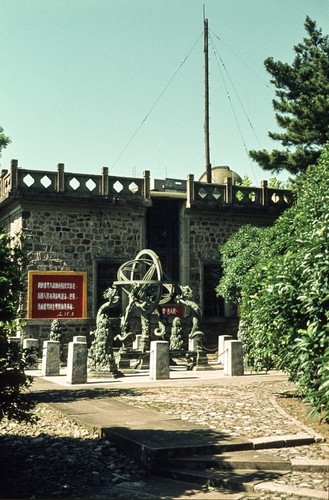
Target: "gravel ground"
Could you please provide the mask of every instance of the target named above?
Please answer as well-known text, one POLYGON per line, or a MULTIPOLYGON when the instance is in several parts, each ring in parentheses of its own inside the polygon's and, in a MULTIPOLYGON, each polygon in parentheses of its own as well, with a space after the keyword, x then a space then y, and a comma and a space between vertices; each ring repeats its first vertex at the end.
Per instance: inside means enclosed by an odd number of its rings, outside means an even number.
MULTIPOLYGON (((143 470, 132 460, 119 453, 109 442, 99 439, 98 435, 71 421, 45 404, 38 403, 35 410, 37 420, 33 425, 4 421, 0 422, 0 432, 1 498, 76 498, 145 500, 138 493, 134 494, 133 490, 120 492, 120 484, 137 483, 147 479, 143 470)), ((287 381, 238 386, 204 385, 193 391, 190 387, 163 387, 136 389, 132 392, 116 390, 115 396, 130 404, 175 415, 180 414, 182 419, 196 422, 218 430, 224 430, 234 436, 243 436, 249 438, 283 434, 292 434, 305 430, 305 426, 282 411, 275 400, 275 394, 290 391, 292 387, 287 381)), ((278 481, 289 486, 302 487, 328 491, 328 474, 320 473, 293 472, 281 477, 278 481)), ((311 446, 266 450, 267 453, 287 458, 328 459, 329 453, 328 443, 318 443, 311 446)), ((299 495, 260 492, 256 494, 245 494, 238 498, 266 500, 301 499, 299 495)))
POLYGON ((38 404, 34 411, 37 421, 33 424, 27 424, 11 422, 4 420, 0 423, 0 442, 1 498, 96 498, 105 494, 109 498, 120 498, 117 487, 120 483, 130 481, 138 481, 146 476, 144 471, 132 460, 120 453, 107 441, 99 439, 98 435, 71 421, 44 404, 38 404))

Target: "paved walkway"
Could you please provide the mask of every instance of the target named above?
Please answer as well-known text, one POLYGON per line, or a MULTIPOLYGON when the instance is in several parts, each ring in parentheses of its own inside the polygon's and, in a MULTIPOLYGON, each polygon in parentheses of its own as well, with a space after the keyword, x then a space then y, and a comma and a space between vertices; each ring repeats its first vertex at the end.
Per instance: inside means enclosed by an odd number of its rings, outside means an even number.
MULTIPOLYGON (((163 456, 168 450, 183 449, 192 451, 196 447, 208 449, 223 446, 223 443, 239 443, 239 447, 251 442, 254 448, 261 448, 269 446, 292 448, 304 444, 303 448, 312 442, 321 442, 321 437, 309 428, 287 415, 272 401, 262 405, 264 399, 260 398, 258 415, 265 423, 266 435, 247 437, 243 435, 237 436, 228 429, 228 432, 219 432, 199 423, 181 419, 181 412, 165 413, 151 410, 157 406, 153 394, 160 395, 165 400, 175 397, 174 387, 192 396, 196 393, 202 394, 220 388, 222 406, 227 395, 226 408, 234 408, 239 413, 241 430, 247 417, 249 425, 253 411, 245 407, 241 396, 260 390, 268 383, 287 383, 287 376, 279 372, 271 372, 267 374, 247 374, 242 377, 225 377, 222 370, 190 371, 176 369, 170 372, 170 380, 151 381, 147 372, 142 371, 116 379, 88 379, 88 384, 70 385, 66 383, 65 371, 60 376, 43 378, 38 371, 31 372, 35 377, 32 390, 53 407, 85 425, 99 429, 102 436, 107 437, 128 454, 142 460, 146 466, 157 456, 163 456), (135 405, 134 392, 129 393, 128 389, 146 389, 144 398, 135 405), (281 412, 280 428, 288 432, 284 435, 278 433, 276 414, 281 412), (114 389, 115 397, 109 397, 109 389, 114 389), (126 389, 124 397, 120 397, 119 389, 126 389), (234 402, 233 392, 240 400, 234 402), (284 420, 286 427, 281 425, 284 420)), ((147 481, 133 485, 128 483, 121 487, 141 489, 141 498, 165 498, 178 499, 190 498, 210 500, 224 498, 238 499, 245 498, 265 498, 261 496, 243 493, 223 493, 208 491, 177 481, 150 477, 147 481)), ((270 491, 266 498, 297 498, 301 497, 327 499, 327 493, 322 486, 322 490, 313 490, 313 497, 305 486, 305 476, 314 473, 315 482, 319 480, 317 468, 310 468, 314 453, 304 456, 304 477, 299 473, 299 481, 291 478, 292 486, 283 481, 279 489, 277 482, 272 484, 272 497, 270 491)), ((322 459, 322 474, 327 464, 323 459, 324 451, 322 447, 318 459, 322 459)))

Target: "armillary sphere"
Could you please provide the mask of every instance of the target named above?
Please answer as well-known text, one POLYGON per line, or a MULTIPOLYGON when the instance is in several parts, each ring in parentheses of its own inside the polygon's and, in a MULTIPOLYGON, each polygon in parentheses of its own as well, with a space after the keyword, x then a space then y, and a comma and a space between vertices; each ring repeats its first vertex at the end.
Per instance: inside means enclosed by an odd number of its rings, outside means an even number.
POLYGON ((114 282, 114 285, 121 288, 129 298, 129 304, 134 306, 142 314, 151 314, 158 306, 161 298, 163 282, 162 273, 162 267, 159 258, 156 253, 148 249, 144 249, 138 253, 134 260, 129 261, 120 266, 117 275, 117 281, 114 282))

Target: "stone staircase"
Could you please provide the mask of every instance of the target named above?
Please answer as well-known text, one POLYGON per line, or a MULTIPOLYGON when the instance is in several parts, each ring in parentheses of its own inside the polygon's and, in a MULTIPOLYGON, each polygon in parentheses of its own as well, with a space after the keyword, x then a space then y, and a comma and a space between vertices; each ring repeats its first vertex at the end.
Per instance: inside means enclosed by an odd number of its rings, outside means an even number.
POLYGON ((216 455, 202 455, 198 456, 174 458, 165 460, 157 470, 160 475, 164 475, 173 479, 215 487, 219 487, 231 491, 238 491, 253 492, 255 484, 276 479, 281 475, 286 473, 291 470, 290 464, 288 461, 272 459, 269 455, 261 454, 257 452, 236 451, 228 454, 216 455))
POLYGON ((285 475, 290 474, 294 471, 310 470, 318 472, 329 472, 329 460, 314 460, 310 461, 300 460, 288 460, 265 453, 262 449, 277 448, 284 446, 295 446, 309 444, 316 441, 307 434, 300 435, 269 437, 264 440, 256 440, 249 443, 235 441, 231 444, 226 442, 225 447, 206 454, 205 455, 203 447, 183 450, 162 450, 161 457, 155 455, 151 473, 164 477, 189 483, 202 485, 206 488, 223 493, 243 492, 247 494, 266 493, 293 495, 304 498, 328 500, 328 492, 309 488, 298 488, 289 486, 289 482, 279 480, 285 475))

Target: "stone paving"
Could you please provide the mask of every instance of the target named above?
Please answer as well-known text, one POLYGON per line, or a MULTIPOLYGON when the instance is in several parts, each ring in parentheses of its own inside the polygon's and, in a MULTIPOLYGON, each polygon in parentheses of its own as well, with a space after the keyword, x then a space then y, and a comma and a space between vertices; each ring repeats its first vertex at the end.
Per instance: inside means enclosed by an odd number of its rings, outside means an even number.
MULTIPOLYGON (((283 382, 267 382, 252 384, 221 386, 206 385, 191 392, 191 387, 166 387, 137 390, 134 395, 123 395, 119 397, 126 402, 139 407, 155 410, 172 415, 180 415, 182 419, 205 425, 217 431, 224 431, 234 437, 258 438, 268 436, 295 434, 301 432, 308 432, 314 434, 309 428, 289 415, 280 407, 275 398, 275 394, 293 391, 293 384, 283 380, 283 382)), ((328 479, 329 469, 321 472, 294 471, 275 481, 277 485, 287 485, 293 492, 293 488, 306 489, 315 489, 324 492, 328 491, 328 479)), ((297 459, 306 463, 310 460, 329 460, 329 443, 319 442, 308 446, 261 450, 270 455, 292 460, 297 459)), ((247 496, 242 498, 288 498, 286 492, 281 497, 277 491, 271 496, 247 496)), ((289 498, 300 498, 300 496, 290 494, 289 498)))
MULTIPOLYGON (((293 390, 293 385, 284 378, 272 380, 270 376, 257 379, 249 376, 220 379, 216 373, 208 373, 198 378, 182 381, 171 380, 152 383, 140 383, 142 377, 133 380, 128 377, 108 383, 94 384, 92 380, 88 385, 88 390, 101 387, 103 398, 107 394, 133 406, 169 414, 219 431, 223 431, 233 437, 258 438, 303 433, 307 432, 314 436, 314 431, 289 415, 279 406, 276 395, 293 390)), ((312 472, 308 466, 311 460, 329 460, 329 444, 320 440, 316 443, 308 446, 262 450, 262 452, 292 460, 305 461, 306 471, 293 470, 273 482, 259 485, 258 490, 251 493, 232 493, 216 491, 205 488, 203 493, 194 491, 183 494, 166 496, 170 484, 164 479, 156 479, 156 484, 163 488, 160 496, 152 494, 151 479, 136 479, 137 470, 132 468, 133 472, 130 481, 121 483, 122 498, 160 500, 186 499, 185 498, 216 500, 223 498, 234 500, 280 500, 289 499, 294 500, 327 498, 328 490, 328 470, 312 472)), ((94 498, 107 498, 100 492, 94 498)), ((61 378, 51 381, 63 385, 61 378)))

